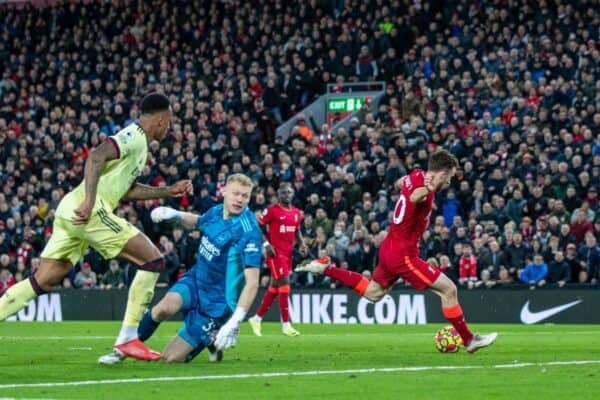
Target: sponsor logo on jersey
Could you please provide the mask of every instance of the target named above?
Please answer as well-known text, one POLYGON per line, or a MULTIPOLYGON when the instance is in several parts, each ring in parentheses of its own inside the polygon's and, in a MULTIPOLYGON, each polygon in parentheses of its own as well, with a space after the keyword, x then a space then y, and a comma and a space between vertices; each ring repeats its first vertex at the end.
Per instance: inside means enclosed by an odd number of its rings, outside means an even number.
POLYGON ((212 261, 214 257, 219 257, 221 253, 220 249, 215 246, 207 237, 208 236, 203 236, 198 250, 200 255, 207 259, 208 261, 212 261))
POLYGON ((289 226, 281 225, 278 232, 283 233, 291 232, 291 233, 295 232, 296 228, 295 226, 289 226))

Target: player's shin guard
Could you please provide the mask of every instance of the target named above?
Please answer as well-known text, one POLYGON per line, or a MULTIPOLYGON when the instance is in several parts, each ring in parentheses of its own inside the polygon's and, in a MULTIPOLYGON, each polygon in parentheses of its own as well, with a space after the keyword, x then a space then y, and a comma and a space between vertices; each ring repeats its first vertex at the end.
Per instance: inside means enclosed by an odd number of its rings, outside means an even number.
POLYGON ((452 306, 446 307, 442 307, 443 314, 445 317, 453 326, 458 332, 462 339, 465 346, 471 342, 473 335, 466 323, 462 309, 459 303, 452 306))
POLYGON ((284 323, 289 323, 289 303, 290 285, 285 285, 278 288, 279 290, 279 303, 281 322, 284 323))
POLYGON ((334 267, 329 267, 324 271, 324 275, 328 276, 336 280, 355 291, 357 293, 362 296, 364 295, 367 289, 369 284, 369 280, 360 274, 355 272, 349 271, 345 269, 334 267))
POLYGON ((154 288, 159 276, 159 272, 164 266, 164 259, 161 258, 140 266, 137 272, 128 292, 128 299, 122 327, 116 343, 118 345, 129 341, 137 336, 137 329, 144 312, 151 302, 154 292, 154 288))
POLYGON ((28 305, 31 300, 40 295, 45 293, 40 287, 33 276, 28 279, 22 281, 9 288, 0 299, 0 321, 3 321, 10 316, 16 313, 28 305))
POLYGON ((262 318, 269 309, 274 301, 278 294, 278 288, 272 287, 274 286, 270 286, 266 292, 256 314, 258 317, 262 318))
POLYGON ((138 337, 141 341, 145 341, 151 337, 156 330, 160 324, 160 321, 155 321, 152 317, 151 309, 149 308, 145 312, 139 325, 137 331, 138 337))

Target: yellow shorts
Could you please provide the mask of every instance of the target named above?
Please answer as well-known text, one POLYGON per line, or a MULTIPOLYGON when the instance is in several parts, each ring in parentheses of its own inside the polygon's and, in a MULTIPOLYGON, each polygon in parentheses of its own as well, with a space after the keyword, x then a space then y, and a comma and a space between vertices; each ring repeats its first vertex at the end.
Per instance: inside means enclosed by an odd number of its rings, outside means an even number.
POLYGON ((40 257, 58 260, 68 260, 74 265, 82 258, 90 245, 94 249, 105 259, 115 258, 122 250, 126 243, 141 232, 128 222, 102 207, 97 207, 93 212, 89 221, 83 225, 74 225, 71 220, 57 215, 53 225, 53 232, 40 257))

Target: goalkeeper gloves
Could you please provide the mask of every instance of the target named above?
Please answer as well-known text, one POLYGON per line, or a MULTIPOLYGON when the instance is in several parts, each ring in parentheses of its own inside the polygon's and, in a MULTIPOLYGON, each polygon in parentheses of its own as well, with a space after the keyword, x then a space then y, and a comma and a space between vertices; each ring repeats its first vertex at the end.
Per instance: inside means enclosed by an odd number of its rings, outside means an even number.
POLYGON ((237 307, 234 313, 230 319, 225 323, 218 332, 214 344, 218 350, 226 350, 236 345, 239 332, 239 327, 246 314, 246 310, 239 307, 237 307))
POLYGON ((182 217, 182 213, 172 208, 168 207, 161 206, 156 208, 152 210, 151 214, 151 218, 154 223, 157 223, 165 221, 172 220, 179 221, 182 217))

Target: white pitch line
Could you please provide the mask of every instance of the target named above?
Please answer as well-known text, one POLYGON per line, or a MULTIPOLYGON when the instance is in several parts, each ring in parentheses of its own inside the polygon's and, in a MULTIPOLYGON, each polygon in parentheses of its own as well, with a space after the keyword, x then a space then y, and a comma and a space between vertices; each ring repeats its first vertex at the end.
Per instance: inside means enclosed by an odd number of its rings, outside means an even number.
POLYGON ((247 374, 214 375, 196 376, 153 377, 145 378, 93 380, 66 382, 26 383, 0 385, 0 389, 54 387, 100 385, 105 385, 129 383, 162 382, 189 381, 218 380, 243 379, 284 377, 295 377, 325 375, 356 374, 379 373, 408 372, 414 372, 434 370, 454 370, 500 368, 504 369, 513 368, 538 367, 559 366, 577 365, 600 364, 600 360, 575 360, 571 361, 557 361, 551 362, 500 364, 487 366, 481 365, 447 366, 425 366, 403 367, 375 368, 362 369, 297 371, 289 372, 278 372, 247 374))
MULTIPOLYGON (((417 336, 433 336, 434 333, 419 332, 415 333, 405 333, 400 329, 396 332, 390 332, 350 333, 341 334, 331 333, 327 334, 323 333, 314 333, 316 334, 303 333, 301 337, 349 337, 393 335, 402 337, 417 336)), ((52 340, 114 340, 116 336, 28 336, 14 336, 9 335, 5 336, 0 336, 0 340, 52 340)), ((534 332, 523 332, 499 331, 504 336, 526 336, 549 335, 556 335, 556 332, 546 332, 542 331, 534 332)), ((565 334, 572 335, 596 335, 600 334, 600 330, 594 331, 566 331, 565 334)), ((174 335, 156 335, 152 338, 159 339, 170 339, 174 335)), ((282 337, 280 333, 274 334, 265 333, 262 337, 282 337)), ((262 340, 254 337, 247 332, 250 339, 262 340)))
POLYGON ((0 400, 59 400, 59 399, 41 398, 24 398, 18 397, 20 398, 6 397, 0 397, 0 400))

